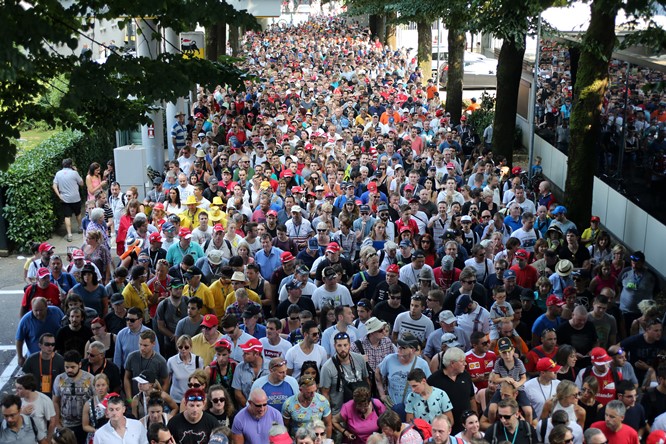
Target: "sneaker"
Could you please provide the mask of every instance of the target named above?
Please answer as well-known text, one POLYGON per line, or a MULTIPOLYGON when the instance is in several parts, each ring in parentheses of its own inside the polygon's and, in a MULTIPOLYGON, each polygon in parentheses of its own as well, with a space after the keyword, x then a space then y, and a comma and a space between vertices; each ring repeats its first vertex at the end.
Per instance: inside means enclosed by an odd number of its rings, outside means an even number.
POLYGON ((66 237, 67 242, 72 242, 72 238, 73 239, 71 234, 68 234, 66 237))

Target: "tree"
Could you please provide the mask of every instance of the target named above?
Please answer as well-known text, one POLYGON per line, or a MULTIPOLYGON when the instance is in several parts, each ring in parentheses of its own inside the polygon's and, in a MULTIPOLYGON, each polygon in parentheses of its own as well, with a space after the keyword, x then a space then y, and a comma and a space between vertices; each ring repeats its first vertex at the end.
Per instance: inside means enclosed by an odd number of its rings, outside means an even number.
POLYGON ((134 128, 137 124, 149 122, 146 115, 156 101, 173 101, 187 94, 191 84, 198 83, 208 88, 214 88, 218 84, 241 86, 245 73, 234 66, 236 59, 226 58, 216 61, 183 58, 183 54, 161 54, 152 60, 144 57, 133 57, 113 50, 104 64, 95 63, 87 54, 74 54, 75 48, 94 22, 93 18, 108 20, 125 17, 120 26, 143 20, 130 17, 151 17, 157 26, 153 31, 153 38, 161 38, 160 29, 171 28, 177 32, 194 29, 197 23, 207 27, 215 23, 248 21, 256 26, 256 20, 244 12, 239 12, 227 3, 214 0, 192 0, 185 6, 181 1, 167 0, 159 3, 128 0, 78 0, 70 4, 46 1, 30 3, 24 0, 7 0, 0 9, 0 37, 4 43, 0 56, 0 168, 6 169, 17 152, 12 140, 19 136, 18 125, 29 119, 42 120, 85 131, 98 128, 110 131, 134 128), (63 75, 70 83, 57 107, 38 99, 50 88, 59 89, 59 82, 51 80, 63 75), (56 48, 70 48, 71 54, 63 55, 56 52, 56 48))
POLYGON ((451 119, 454 123, 459 121, 462 113, 465 37, 465 33, 472 28, 475 19, 468 0, 451 0, 447 2, 442 2, 445 9, 442 14, 444 24, 448 31, 447 41, 448 43, 448 62, 446 92, 446 109, 451 115, 451 119))
MULTIPOLYGON (((636 23, 639 18, 645 20, 649 26, 644 30, 634 34, 623 41, 622 46, 626 47, 636 44, 643 44, 655 49, 666 48, 666 33, 651 20, 652 11, 651 2, 642 0, 626 3, 619 0, 594 0, 591 4, 591 14, 589 26, 582 39, 579 64, 574 87, 575 92, 570 121, 571 142, 569 148, 565 200, 571 219, 577 221, 589 220, 591 212, 597 140, 601 125, 600 118, 604 97, 609 86, 608 67, 616 41, 615 27, 616 17, 620 9, 624 9, 627 16, 632 17, 629 23, 636 23)), ((666 3, 661 0, 660 5, 666 3)))
POLYGON ((554 0, 474 0, 474 8, 477 12, 477 26, 479 30, 492 34, 503 41, 499 56, 497 71, 497 94, 495 116, 493 124, 493 138, 492 145, 494 154, 506 157, 509 164, 512 164, 518 94, 525 50, 526 35, 535 31, 538 16, 544 9, 554 4, 554 0))

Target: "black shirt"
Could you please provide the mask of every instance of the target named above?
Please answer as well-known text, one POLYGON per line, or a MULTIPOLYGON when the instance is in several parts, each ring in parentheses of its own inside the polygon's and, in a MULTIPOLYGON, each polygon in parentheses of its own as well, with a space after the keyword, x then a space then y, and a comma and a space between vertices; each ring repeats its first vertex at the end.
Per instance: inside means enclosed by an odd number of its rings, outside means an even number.
POLYGON ((115 391, 119 390, 121 386, 120 371, 116 365, 112 361, 108 359, 104 360, 107 361, 95 372, 89 362, 87 358, 82 361, 82 370, 92 374, 94 376, 103 372, 109 379, 110 386, 109 387, 109 392, 115 391))
MULTIPOLYGON (((455 382, 442 371, 437 371, 430 376, 427 380, 429 385, 439 388, 447 393, 453 406, 452 412, 453 418, 461 418, 464 411, 471 409, 471 400, 474 396, 474 385, 468 372, 464 372, 457 376, 455 382)), ((460 420, 455 422, 450 433, 454 435, 463 430, 460 420)), ((533 442, 536 444, 536 440, 533 442)))
POLYGON ((515 440, 514 437, 514 433, 507 432, 503 424, 497 422, 488 429, 486 431, 483 439, 488 442, 495 444, 504 441, 508 441, 514 444, 535 444, 539 441, 537 437, 536 430, 524 420, 519 420, 518 426, 515 432, 515 440))
POLYGON ((383 301, 374 306, 373 312, 373 316, 377 317, 378 319, 388 323, 393 326, 397 317, 400 313, 406 312, 407 310, 402 304, 397 308, 393 308, 389 306, 387 301, 383 301))
MULTIPOLYGON (((569 344, 574 347, 577 352, 583 355, 588 355, 589 353, 599 340, 593 323, 588 320, 581 330, 577 330, 572 327, 570 322, 566 322, 558 326, 556 330, 558 344, 569 344)), ((576 366, 577 369, 585 368, 591 364, 591 362, 589 358, 578 359, 576 366)))
MULTIPOLYGON (((389 291, 388 293, 389 284, 385 281, 380 283, 376 286, 374 294, 372 298, 373 303, 376 304, 383 301, 387 301, 389 297, 389 291)), ((401 305, 406 306, 410 306, 411 296, 412 294, 409 286, 401 281, 398 281, 398 285, 400 286, 401 290, 401 305)))
MULTIPOLYGON (((443 309, 455 312, 457 298, 461 295, 460 288, 461 290, 461 282, 459 281, 453 283, 447 292, 443 304, 443 309)), ((472 300, 478 303, 482 307, 487 309, 489 308, 486 289, 478 282, 474 284, 471 296, 472 300)))
MULTIPOLYGON (((316 309, 314 304, 311 299, 305 296, 301 296, 296 303, 302 310, 309 310, 314 316, 316 313, 316 309)), ((280 319, 284 319, 288 317, 288 313, 287 312, 289 307, 293 303, 287 299, 279 303, 276 312, 276 316, 280 319)))
POLYGON ((121 330, 127 326, 126 322, 124 317, 118 317, 115 313, 111 307, 109 307, 111 312, 107 314, 104 318, 106 325, 107 331, 117 335, 121 330))
POLYGON ((83 326, 77 331, 72 330, 68 325, 64 327, 60 328, 56 334, 56 349, 58 353, 63 354, 69 350, 77 350, 83 357, 84 353, 85 345, 92 337, 92 332, 89 327, 83 326))
POLYGON ((168 422, 168 427, 177 444, 204 444, 208 442, 212 430, 219 426, 218 420, 208 413, 204 411, 202 418, 195 424, 188 422, 185 418, 183 413, 179 413, 168 422))

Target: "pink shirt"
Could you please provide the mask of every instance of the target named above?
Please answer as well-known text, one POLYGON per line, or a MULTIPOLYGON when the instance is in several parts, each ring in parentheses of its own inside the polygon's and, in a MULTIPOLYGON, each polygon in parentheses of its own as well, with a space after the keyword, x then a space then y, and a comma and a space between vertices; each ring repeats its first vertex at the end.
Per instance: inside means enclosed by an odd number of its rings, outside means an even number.
POLYGON ((343 404, 340 413, 347 425, 347 429, 357 438, 350 443, 352 444, 365 444, 370 435, 375 432, 381 432, 377 424, 378 417, 387 409, 383 403, 375 399, 372 399, 374 409, 366 419, 361 418, 354 406, 354 401, 351 400, 343 404))

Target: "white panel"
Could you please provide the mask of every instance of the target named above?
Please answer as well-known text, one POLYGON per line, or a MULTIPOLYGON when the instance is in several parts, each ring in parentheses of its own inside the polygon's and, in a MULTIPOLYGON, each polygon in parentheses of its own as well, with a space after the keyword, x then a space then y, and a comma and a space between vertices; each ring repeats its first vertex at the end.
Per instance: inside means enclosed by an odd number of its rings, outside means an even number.
POLYGON ((627 201, 624 196, 614 190, 609 189, 608 194, 608 207, 607 214, 612 215, 612 217, 608 218, 606 225, 612 233, 620 239, 624 239, 625 218, 627 201))
POLYGON ((609 187, 602 181, 598 178, 594 176, 593 187, 593 191, 592 214, 600 217, 601 223, 603 226, 607 226, 608 213, 607 212, 607 206, 609 187))
POLYGON ((131 186, 136 186, 139 193, 139 199, 142 200, 145 195, 145 182, 149 180, 146 173, 147 161, 146 149, 142 146, 134 145, 128 145, 114 149, 114 160, 116 167, 116 178, 122 189, 124 191, 131 186))
POLYGON ((653 217, 648 215, 646 226, 646 244, 644 249, 647 263, 660 273, 662 276, 666 276, 666 226, 653 217))
POLYGON ((565 186, 566 176, 566 166, 567 158, 560 152, 555 149, 551 149, 552 154, 551 161, 553 164, 551 180, 556 186, 562 190, 564 190, 565 186))
POLYGON ((630 250, 644 250, 645 246, 646 237, 647 213, 631 201, 627 200, 625 217, 624 242, 630 250))

